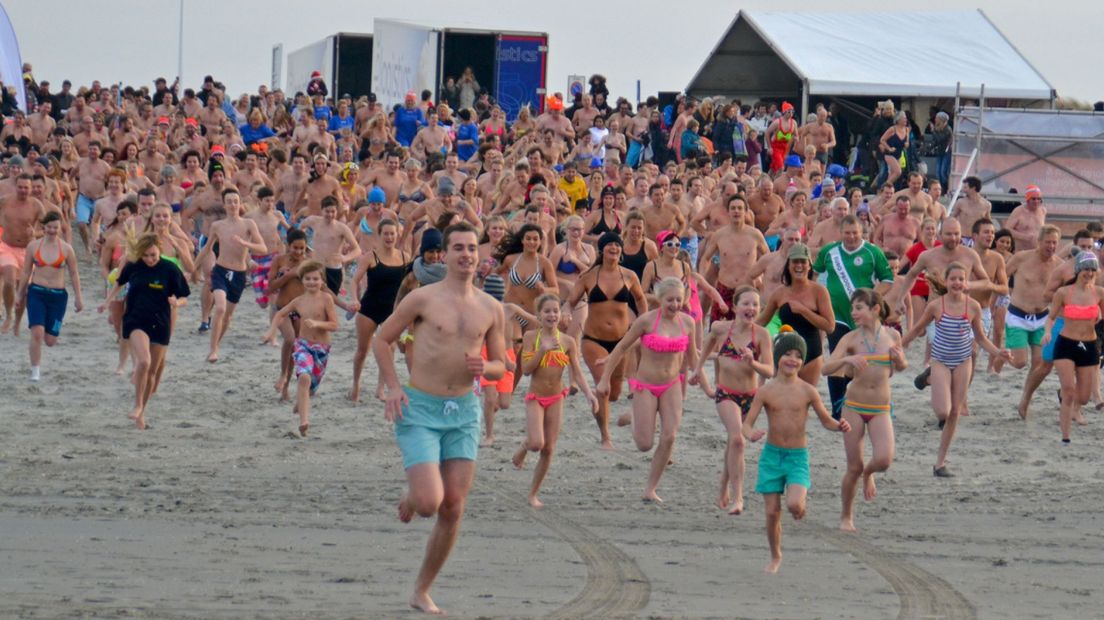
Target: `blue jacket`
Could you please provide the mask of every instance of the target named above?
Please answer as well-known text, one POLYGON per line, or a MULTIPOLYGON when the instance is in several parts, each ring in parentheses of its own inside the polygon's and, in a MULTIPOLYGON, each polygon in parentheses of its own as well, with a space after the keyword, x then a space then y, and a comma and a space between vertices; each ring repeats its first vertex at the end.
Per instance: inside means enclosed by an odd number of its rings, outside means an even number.
POLYGON ((420 107, 416 107, 412 109, 408 109, 404 106, 400 106, 395 110, 394 125, 396 132, 396 139, 402 146, 406 147, 410 146, 419 128, 428 124, 424 114, 420 107))

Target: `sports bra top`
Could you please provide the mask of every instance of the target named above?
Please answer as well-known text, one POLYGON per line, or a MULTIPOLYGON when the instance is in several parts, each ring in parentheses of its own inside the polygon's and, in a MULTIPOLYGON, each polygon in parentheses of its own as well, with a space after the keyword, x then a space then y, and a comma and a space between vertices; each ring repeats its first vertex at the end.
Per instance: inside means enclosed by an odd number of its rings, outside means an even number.
POLYGON ((511 283, 516 286, 523 286, 530 289, 534 289, 537 285, 543 281, 539 257, 535 258, 536 263, 534 273, 522 280, 516 269, 523 255, 517 258, 511 266, 508 276, 511 283))
POLYGON ((1090 320, 1095 321, 1100 318, 1099 306, 1095 304, 1089 305, 1081 305, 1065 304, 1063 310, 1063 315, 1066 320, 1090 320))
MULTIPOLYGON (((545 352, 539 364, 540 367, 566 367, 569 363, 570 359, 563 347, 559 331, 556 329, 554 334, 558 344, 558 348, 554 350, 550 350, 545 352)), ((532 359, 540 349, 541 330, 537 329, 533 350, 524 352, 522 356, 524 361, 528 361, 532 359)))
POLYGON ((680 335, 676 337, 672 337, 666 336, 656 333, 663 312, 656 310, 656 320, 653 326, 653 332, 643 334, 640 338, 641 345, 648 349, 658 353, 680 353, 686 351, 689 345, 689 337, 686 332, 681 320, 681 313, 676 316, 676 320, 679 324, 680 328, 680 335))
MULTIPOLYGON (((738 349, 732 342, 731 337, 733 329, 736 324, 736 320, 732 320, 728 332, 724 341, 718 352, 719 356, 727 357, 739 361, 743 359, 742 347, 738 349)), ((755 341, 755 331, 753 327, 751 334, 750 342, 745 346, 752 352, 755 359, 759 358, 760 352, 760 347, 755 341)))
POLYGON ((58 257, 53 261, 48 263, 41 257, 41 249, 45 242, 40 243, 33 256, 34 263, 36 267, 44 267, 61 268, 65 263, 65 255, 62 250, 60 240, 57 241, 58 257))

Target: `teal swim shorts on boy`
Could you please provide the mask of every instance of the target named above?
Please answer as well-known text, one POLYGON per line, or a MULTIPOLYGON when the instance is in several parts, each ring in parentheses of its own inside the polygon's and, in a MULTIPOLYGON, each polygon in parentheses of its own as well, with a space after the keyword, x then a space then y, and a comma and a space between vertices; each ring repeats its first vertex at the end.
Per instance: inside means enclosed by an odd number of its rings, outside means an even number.
POLYGON ((766 443, 759 457, 758 473, 756 485, 756 492, 762 494, 783 494, 787 485, 801 485, 808 489, 811 485, 809 466, 808 448, 782 448, 766 443))
POLYGON ((423 463, 439 463, 453 459, 476 460, 482 420, 482 406, 478 397, 471 392, 455 397, 442 397, 424 392, 409 386, 402 386, 409 400, 409 405, 403 408, 402 417, 394 423, 394 433, 402 455, 404 469, 423 463))

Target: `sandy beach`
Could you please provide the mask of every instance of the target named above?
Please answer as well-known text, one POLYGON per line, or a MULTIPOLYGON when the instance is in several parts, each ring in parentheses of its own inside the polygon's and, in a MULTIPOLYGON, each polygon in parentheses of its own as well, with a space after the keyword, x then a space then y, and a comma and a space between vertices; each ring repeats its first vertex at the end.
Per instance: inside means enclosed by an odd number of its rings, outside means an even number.
MULTIPOLYGON (((762 573, 768 558, 761 498, 753 493, 759 443, 748 447, 745 515, 731 517, 714 506, 725 436, 711 400, 692 387, 672 466, 661 483, 662 506, 639 501, 650 457, 634 450, 629 428, 614 429, 615 452, 599 451, 596 428, 581 396, 570 398, 558 453, 541 496, 547 507, 537 512, 524 504, 534 459, 519 473, 508 460, 525 430, 520 397, 497 418, 498 445, 482 451, 461 537, 433 592, 436 602, 457 617, 973 618, 1104 618, 1104 416, 1088 407, 1089 426, 1075 428, 1072 446, 1060 448, 1054 375, 1042 385, 1026 424, 1014 412, 1025 371, 978 376, 970 392, 972 415, 962 421, 950 458, 954 479, 935 479, 930 472, 939 436, 925 393, 911 386, 923 352, 918 343, 908 352, 912 369, 893 378, 897 456, 873 503, 858 502, 855 535, 838 532, 839 484, 845 462, 841 436, 809 423, 813 484, 804 523, 784 517, 784 563, 779 576, 762 573)), ((198 288, 180 316, 164 381, 147 414, 152 430, 139 432, 126 417, 133 399, 127 378, 114 375, 115 347, 105 316, 94 313, 103 295, 93 269, 84 264, 87 311, 68 315, 59 346, 45 352, 42 383, 28 382, 27 334, 0 337, 0 429, 0 618, 372 618, 413 616, 405 605, 431 522, 399 523, 394 508, 404 483, 399 454, 374 392, 375 365, 369 362, 360 405, 347 400, 355 341, 353 323, 342 320, 325 379, 313 407, 310 438, 297 438, 291 406, 276 399, 277 349, 259 343, 267 318, 246 292, 216 366, 205 362, 208 338, 193 331, 200 321, 198 288)))

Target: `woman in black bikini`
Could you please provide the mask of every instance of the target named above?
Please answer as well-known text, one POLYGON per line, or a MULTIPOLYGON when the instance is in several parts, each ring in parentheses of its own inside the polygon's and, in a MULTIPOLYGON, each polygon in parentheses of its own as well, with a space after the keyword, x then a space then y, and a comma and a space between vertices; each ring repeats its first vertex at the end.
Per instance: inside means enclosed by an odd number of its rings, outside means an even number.
POLYGON ((770 295, 756 321, 760 325, 767 326, 777 313, 783 325, 788 325, 806 341, 807 350, 806 361, 798 374, 801 379, 815 387, 819 381, 823 362, 823 340, 825 332, 829 332, 835 328, 835 318, 827 288, 815 281, 810 266, 810 254, 807 246, 799 243, 790 248, 781 278, 782 285, 770 295))
POLYGON ((621 214, 615 209, 616 199, 616 191, 613 187, 607 186, 601 192, 600 208, 592 211, 585 220, 584 227, 587 232, 583 239, 588 243, 595 243, 603 233, 610 232, 621 234, 621 214))
MULTIPOLYGON (((409 256, 397 248, 398 228, 396 221, 385 219, 380 221, 378 228, 379 248, 362 256, 354 280, 361 303, 356 317, 357 345, 353 363, 353 384, 349 396, 350 400, 357 403, 360 393, 360 380, 367 355, 376 329, 393 311, 398 290, 409 268, 409 256)), ((382 400, 384 396, 382 381, 378 381, 376 397, 382 400)))
MULTIPOLYGON (((581 343, 583 357, 596 383, 601 378, 605 365, 598 360, 605 360, 628 330, 636 316, 647 309, 647 303, 638 278, 632 271, 620 266, 623 242, 616 233, 608 232, 602 235, 597 244, 599 257, 596 265, 582 274, 570 296, 565 301, 570 309, 585 297, 588 305, 588 314, 583 326, 581 343)), ((599 405, 595 416, 601 435, 601 444, 604 449, 613 449, 609 428, 609 403, 619 398, 624 375, 624 364, 620 363, 610 376, 610 390, 608 395, 599 397, 599 405)))

